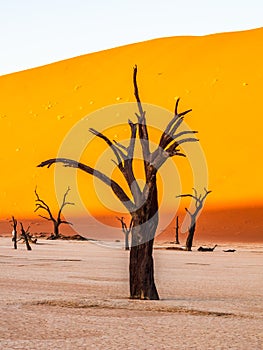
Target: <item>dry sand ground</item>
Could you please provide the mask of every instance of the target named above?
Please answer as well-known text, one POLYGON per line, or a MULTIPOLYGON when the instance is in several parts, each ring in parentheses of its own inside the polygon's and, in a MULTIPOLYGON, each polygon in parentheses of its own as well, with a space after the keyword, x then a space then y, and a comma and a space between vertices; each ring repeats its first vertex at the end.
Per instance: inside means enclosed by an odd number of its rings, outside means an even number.
POLYGON ((17 252, 12 249, 10 238, 0 237, 0 282, 1 288, 0 349, 141 349, 254 349, 262 349, 263 343, 263 307, 262 303, 263 289, 263 249, 262 245, 235 245, 236 253, 224 253, 223 249, 231 247, 221 245, 212 253, 186 252, 155 250, 156 279, 161 301, 133 301, 128 299, 128 253, 119 247, 122 243, 107 243, 108 247, 88 242, 42 241, 30 252, 26 251, 24 245, 19 245, 17 252))

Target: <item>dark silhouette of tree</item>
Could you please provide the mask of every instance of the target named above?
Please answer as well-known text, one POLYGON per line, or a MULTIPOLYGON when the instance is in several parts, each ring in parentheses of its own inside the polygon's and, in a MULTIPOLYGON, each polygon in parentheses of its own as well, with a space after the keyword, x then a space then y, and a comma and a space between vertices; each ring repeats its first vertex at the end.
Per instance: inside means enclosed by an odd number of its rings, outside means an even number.
POLYGON ((213 246, 215 247, 202 247, 201 245, 198 249, 198 251, 205 252, 213 252, 214 250, 217 246, 217 245, 217 244, 213 246))
POLYGON ((47 212, 48 216, 40 215, 39 216, 49 221, 52 221, 53 225, 53 229, 54 231, 52 236, 50 237, 53 239, 57 239, 61 237, 60 233, 59 232, 59 226, 62 224, 66 224, 71 225, 73 224, 61 218, 62 214, 62 211, 66 205, 74 205, 74 203, 68 202, 66 201, 67 197, 70 190, 69 186, 64 195, 62 203, 58 212, 57 218, 54 217, 52 213, 50 208, 46 202, 40 198, 38 194, 36 189, 35 188, 36 201, 35 199, 36 204, 36 208, 34 212, 36 212, 41 209, 47 212))
POLYGON ((24 241, 26 245, 27 250, 32 250, 32 249, 29 243, 28 237, 27 233, 28 234, 29 227, 27 230, 24 230, 23 224, 20 221, 21 231, 21 237, 24 241))
POLYGON ((129 235, 131 231, 133 223, 133 219, 130 220, 129 229, 127 226, 125 222, 125 221, 124 217, 116 217, 118 221, 119 220, 120 221, 122 226, 122 230, 125 236, 125 250, 129 250, 129 235))
POLYGON ((155 150, 151 152, 149 143, 148 130, 146 120, 146 113, 143 108, 139 95, 137 80, 137 66, 135 66, 133 73, 134 94, 137 102, 138 113, 135 113, 137 120, 136 124, 129 120, 128 121, 130 128, 130 141, 128 147, 111 140, 105 135, 94 129, 89 130, 99 138, 106 142, 113 152, 117 160, 115 163, 119 170, 125 178, 131 193, 131 199, 128 195, 118 183, 114 180, 98 170, 77 161, 65 158, 55 158, 44 161, 38 167, 50 166, 55 163, 62 163, 67 167, 77 168, 96 177, 109 186, 117 197, 129 212, 133 221, 132 230, 132 236, 130 254, 129 274, 130 278, 130 298, 135 299, 146 299, 157 300, 159 297, 154 280, 154 266, 152 254, 155 235, 159 219, 158 208, 159 210, 157 191, 157 172, 167 159, 174 156, 186 156, 180 152, 179 146, 184 143, 199 141, 195 138, 185 136, 191 134, 196 133, 196 131, 186 131, 176 132, 182 123, 185 115, 191 111, 191 109, 178 114, 178 109, 179 99, 177 99, 175 106, 175 112, 173 117, 163 132, 160 138, 159 144, 155 150), (145 182, 144 190, 141 190, 135 177, 134 173, 133 164, 135 141, 137 134, 140 142, 144 162, 145 182))
POLYGON ((13 226, 12 235, 12 240, 14 243, 14 249, 17 249, 17 221, 14 217, 13 215, 12 218, 12 228, 13 226))
POLYGON ((179 220, 178 216, 176 216, 176 228, 175 226, 176 230, 175 239, 175 244, 180 244, 179 239, 179 224, 178 220, 179 220))
POLYGON ((187 251, 191 251, 193 242, 194 234, 195 233, 197 217, 201 209, 203 208, 204 202, 209 193, 213 191, 209 191, 204 188, 205 193, 202 197, 202 194, 198 195, 197 190, 193 187, 194 194, 186 194, 178 195, 177 198, 180 197, 189 197, 195 200, 195 208, 193 212, 190 212, 190 210, 186 208, 185 209, 189 215, 190 217, 190 222, 189 231, 186 242, 186 249, 187 251))

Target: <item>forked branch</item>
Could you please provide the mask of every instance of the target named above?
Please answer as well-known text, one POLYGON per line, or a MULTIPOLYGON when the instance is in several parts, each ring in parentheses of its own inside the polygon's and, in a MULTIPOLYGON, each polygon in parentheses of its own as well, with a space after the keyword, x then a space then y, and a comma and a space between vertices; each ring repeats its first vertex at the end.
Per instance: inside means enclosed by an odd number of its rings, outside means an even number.
POLYGON ((202 195, 203 194, 198 195, 197 189, 193 188, 194 194, 184 194, 176 196, 176 198, 190 197, 190 198, 194 199, 195 203, 195 209, 192 213, 189 209, 185 208, 185 209, 190 216, 194 218, 195 217, 197 216, 199 212, 202 208, 204 204, 204 202, 209 193, 213 192, 204 188, 204 194, 202 195))

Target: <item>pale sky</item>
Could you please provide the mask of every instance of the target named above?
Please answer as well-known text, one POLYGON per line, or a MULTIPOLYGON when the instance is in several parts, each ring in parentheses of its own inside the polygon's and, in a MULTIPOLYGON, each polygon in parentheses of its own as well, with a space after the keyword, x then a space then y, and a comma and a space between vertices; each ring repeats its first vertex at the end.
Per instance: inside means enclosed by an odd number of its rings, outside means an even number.
POLYGON ((0 0, 0 75, 35 67, 73 57, 122 45, 166 36, 203 35, 216 33, 251 29, 263 26, 263 0, 131 0, 9 0, 0 0))

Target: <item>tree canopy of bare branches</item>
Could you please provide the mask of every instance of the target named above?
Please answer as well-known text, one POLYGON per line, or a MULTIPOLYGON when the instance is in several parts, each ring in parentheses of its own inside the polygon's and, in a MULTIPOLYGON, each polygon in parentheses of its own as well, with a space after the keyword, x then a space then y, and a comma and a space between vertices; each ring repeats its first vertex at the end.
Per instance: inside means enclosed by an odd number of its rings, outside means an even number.
POLYGON ((197 190, 193 187, 193 194, 186 194, 178 195, 177 198, 180 197, 188 197, 192 198, 195 202, 195 206, 193 211, 191 211, 187 208, 185 208, 186 212, 189 214, 190 218, 190 225, 188 234, 186 242, 186 250, 191 251, 193 242, 194 235, 196 227, 196 223, 198 215, 203 207, 205 200, 209 193, 213 192, 212 191, 208 191, 205 187, 204 190, 204 194, 198 194, 197 190))
POLYGON ((130 297, 133 299, 160 299, 154 281, 154 267, 152 254, 154 239, 159 219, 158 214, 159 205, 158 203, 156 175, 161 166, 165 163, 168 158, 176 156, 184 156, 179 147, 184 143, 199 141, 190 134, 196 134, 196 131, 178 131, 184 119, 185 115, 189 113, 191 109, 178 113, 179 99, 177 99, 175 106, 174 115, 167 125, 160 138, 159 144, 154 151, 150 151, 150 144, 146 119, 146 113, 141 102, 137 81, 137 66, 135 66, 133 72, 134 95, 136 100, 138 110, 135 114, 137 121, 135 122, 128 120, 130 131, 130 139, 127 147, 115 141, 111 141, 108 137, 95 129, 91 128, 90 132, 105 142, 110 147, 116 158, 115 163, 120 172, 123 176, 127 183, 131 193, 131 198, 126 192, 114 179, 99 171, 87 165, 71 159, 63 158, 54 158, 43 161, 38 167, 49 167, 53 164, 57 163, 61 163, 66 167, 70 167, 77 168, 97 178, 110 187, 113 192, 129 212, 133 221, 132 230, 132 236, 130 254, 130 297), (144 188, 141 190, 135 176, 133 164, 135 144, 137 138, 139 140, 142 152, 144 164, 145 182, 144 188))
POLYGON ((63 196, 63 198, 62 203, 59 210, 56 219, 53 215, 49 206, 44 200, 40 198, 38 192, 37 194, 37 189, 35 189, 36 200, 35 201, 36 209, 33 211, 36 212, 39 210, 44 210, 47 214, 48 215, 43 215, 39 214, 39 216, 49 221, 52 221, 54 230, 52 238, 55 239, 60 238, 59 227, 61 224, 65 224, 72 225, 72 223, 62 219, 62 212, 65 206, 70 205, 74 205, 74 203, 70 202, 67 201, 67 197, 70 190, 69 186, 63 196))

